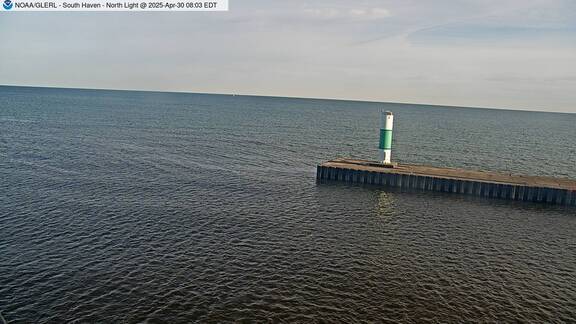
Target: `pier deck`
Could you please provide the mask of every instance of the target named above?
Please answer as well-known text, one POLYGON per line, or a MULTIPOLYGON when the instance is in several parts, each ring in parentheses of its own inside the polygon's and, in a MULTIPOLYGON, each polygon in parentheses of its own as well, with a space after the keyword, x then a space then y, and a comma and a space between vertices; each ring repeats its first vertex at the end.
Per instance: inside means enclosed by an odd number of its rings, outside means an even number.
POLYGON ((565 205, 576 205, 576 180, 546 177, 516 175, 481 171, 413 165, 400 164, 393 168, 379 167, 377 162, 371 161, 348 159, 337 159, 317 165, 317 180, 332 180, 395 187, 455 193, 512 200, 542 202, 565 205))

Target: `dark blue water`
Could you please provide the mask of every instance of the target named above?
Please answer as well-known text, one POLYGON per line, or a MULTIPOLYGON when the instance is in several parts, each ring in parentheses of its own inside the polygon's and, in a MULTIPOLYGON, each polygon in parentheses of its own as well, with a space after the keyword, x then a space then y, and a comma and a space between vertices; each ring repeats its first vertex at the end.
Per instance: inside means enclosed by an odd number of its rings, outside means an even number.
POLYGON ((378 112, 382 108, 395 112, 394 160, 404 162, 576 178, 576 114, 560 114, 319 100, 186 94, 0 87, 0 309, 10 323, 171 323, 240 321, 255 322, 369 322, 392 321, 419 322, 572 322, 576 319, 576 210, 572 208, 477 199, 445 194, 386 191, 379 188, 315 183, 315 165, 321 161, 338 157, 373 158, 377 156, 378 112))

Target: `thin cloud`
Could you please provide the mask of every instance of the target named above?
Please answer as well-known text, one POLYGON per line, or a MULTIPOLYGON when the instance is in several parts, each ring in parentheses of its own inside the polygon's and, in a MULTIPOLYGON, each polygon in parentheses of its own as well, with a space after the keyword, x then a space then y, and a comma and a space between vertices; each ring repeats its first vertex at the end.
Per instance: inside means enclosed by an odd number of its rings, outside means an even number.
POLYGON ((576 46, 574 40, 576 0, 457 0, 447 1, 407 0, 299 0, 287 1, 248 0, 226 13, 174 13, 143 15, 120 13, 102 14, 8 15, 0 20, 0 25, 14 31, 5 34, 0 46, 0 83, 103 88, 116 88, 337 98, 529 109, 541 109, 576 112, 576 93, 574 89, 576 46), (59 37, 53 37, 54 31, 44 26, 56 26, 59 37), (103 56, 105 48, 116 49, 103 56))
POLYGON ((373 20, 386 18, 391 16, 390 10, 383 8, 377 8, 361 8, 349 9, 327 8, 305 8, 304 13, 309 17, 319 19, 340 19, 363 20, 373 20))

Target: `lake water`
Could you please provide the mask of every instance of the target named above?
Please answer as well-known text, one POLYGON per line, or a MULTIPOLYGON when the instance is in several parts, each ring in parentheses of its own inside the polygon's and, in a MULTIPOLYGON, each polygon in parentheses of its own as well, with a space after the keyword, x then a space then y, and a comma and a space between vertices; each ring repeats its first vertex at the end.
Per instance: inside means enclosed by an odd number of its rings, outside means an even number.
POLYGON ((399 162, 576 178, 576 114, 564 114, 323 100, 144 92, 0 87, 0 309, 10 323, 169 323, 241 321, 252 322, 451 322, 576 322, 576 208, 473 198, 439 193, 401 192, 370 187, 315 183, 315 167, 319 162, 338 157, 377 158, 379 109, 392 110, 395 115, 393 159, 399 162))

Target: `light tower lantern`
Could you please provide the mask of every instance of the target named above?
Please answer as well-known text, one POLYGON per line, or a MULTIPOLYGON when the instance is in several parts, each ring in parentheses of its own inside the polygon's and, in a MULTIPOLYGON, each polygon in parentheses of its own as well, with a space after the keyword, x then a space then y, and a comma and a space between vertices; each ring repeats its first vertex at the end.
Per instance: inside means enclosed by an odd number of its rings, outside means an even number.
POLYGON ((393 134, 393 121, 394 117, 391 111, 381 111, 380 124, 380 137, 379 146, 380 156, 379 160, 380 160, 382 164, 391 165, 392 132, 393 134))

